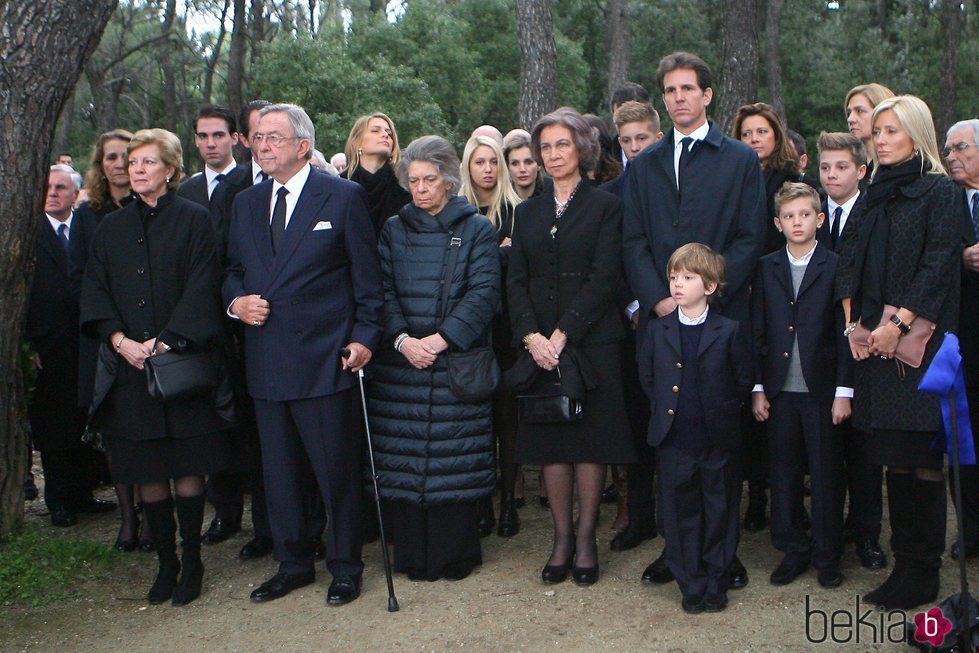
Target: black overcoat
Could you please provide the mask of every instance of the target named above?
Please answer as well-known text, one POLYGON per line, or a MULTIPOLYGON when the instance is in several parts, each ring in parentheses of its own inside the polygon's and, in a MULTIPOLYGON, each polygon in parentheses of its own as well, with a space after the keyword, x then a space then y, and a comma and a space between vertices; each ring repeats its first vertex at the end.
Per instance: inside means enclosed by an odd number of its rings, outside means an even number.
MULTIPOLYGON (((214 235, 205 209, 170 192, 160 198, 155 208, 138 201, 106 217, 95 235, 82 287, 81 320, 83 330, 107 344, 110 335, 120 330, 133 340, 144 341, 156 337, 176 349, 218 350, 224 330, 220 292, 220 275, 214 235)), ((150 398, 146 388, 145 373, 123 362, 119 365, 115 380, 93 417, 108 434, 138 441, 168 437, 184 438, 217 431, 227 426, 216 413, 213 396, 182 398, 163 403, 150 398)))

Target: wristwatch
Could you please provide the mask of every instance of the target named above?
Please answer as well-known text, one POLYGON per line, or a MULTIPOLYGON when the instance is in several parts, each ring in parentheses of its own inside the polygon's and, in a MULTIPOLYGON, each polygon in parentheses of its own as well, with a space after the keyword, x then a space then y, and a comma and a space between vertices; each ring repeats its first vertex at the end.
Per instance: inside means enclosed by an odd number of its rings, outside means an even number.
POLYGON ((908 334, 911 330, 911 326, 902 320, 896 312, 890 316, 890 321, 897 326, 903 335, 908 334))

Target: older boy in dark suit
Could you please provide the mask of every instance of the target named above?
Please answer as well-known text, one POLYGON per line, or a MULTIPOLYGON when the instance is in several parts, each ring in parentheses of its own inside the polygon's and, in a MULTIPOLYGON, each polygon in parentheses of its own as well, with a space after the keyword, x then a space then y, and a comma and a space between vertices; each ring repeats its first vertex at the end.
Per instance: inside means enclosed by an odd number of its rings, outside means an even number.
POLYGON ((785 557, 769 578, 774 585, 787 585, 812 564, 818 571, 818 582, 824 587, 837 587, 842 581, 839 565, 841 534, 842 449, 833 424, 839 424, 851 416, 852 369, 847 340, 842 335, 842 319, 833 301, 838 257, 816 241, 816 231, 824 219, 817 191, 802 183, 788 183, 775 195, 775 226, 787 239, 787 248, 762 257, 752 288, 752 323, 755 339, 755 381, 752 409, 757 420, 768 422, 772 500, 772 541, 785 557), (811 480, 812 512, 812 541, 800 521, 803 478, 807 461, 811 480))
POLYGON ((649 444, 656 447, 662 527, 666 541, 666 561, 683 594, 681 606, 687 613, 716 612, 725 609, 731 580, 729 569, 735 557, 739 537, 737 516, 742 474, 740 422, 743 403, 750 387, 748 344, 737 323, 708 308, 708 298, 714 297, 724 278, 724 258, 703 244, 691 243, 679 248, 668 261, 668 274, 671 296, 678 306, 671 314, 647 323, 647 332, 640 342, 639 367, 641 380, 650 402, 649 444))

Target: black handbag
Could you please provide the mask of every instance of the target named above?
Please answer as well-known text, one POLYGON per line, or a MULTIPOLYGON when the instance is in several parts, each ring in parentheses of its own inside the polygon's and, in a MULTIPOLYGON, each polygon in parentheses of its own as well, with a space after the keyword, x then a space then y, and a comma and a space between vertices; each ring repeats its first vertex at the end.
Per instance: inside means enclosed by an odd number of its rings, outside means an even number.
MULTIPOLYGON (((487 345, 473 348, 467 351, 446 352, 448 381, 450 390, 457 398, 468 403, 479 403, 490 398, 500 382, 502 374, 491 346, 487 345)), ((441 321, 445 321, 448 311, 448 303, 451 281, 461 248, 462 238, 453 236, 449 240, 449 247, 444 277, 442 281, 441 306, 441 321)))
POLYGON ((159 354, 155 354, 145 359, 144 368, 146 375, 148 392, 154 398, 161 401, 167 401, 178 398, 206 394, 213 391, 218 386, 219 378, 216 368, 208 353, 199 351, 189 352, 180 352, 172 350, 159 354))
POLYGON ((525 394, 517 394, 518 408, 518 420, 523 423, 568 423, 583 419, 583 401, 572 398, 563 393, 560 381, 560 368, 557 368, 558 378, 557 382, 549 382, 538 391, 525 394))

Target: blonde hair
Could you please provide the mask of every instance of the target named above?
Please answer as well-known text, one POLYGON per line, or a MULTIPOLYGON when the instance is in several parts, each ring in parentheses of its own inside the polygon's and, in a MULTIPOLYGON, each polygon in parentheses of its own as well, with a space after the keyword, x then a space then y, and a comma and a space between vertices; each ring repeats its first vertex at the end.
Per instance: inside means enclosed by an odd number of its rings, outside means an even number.
POLYGON ((718 295, 725 282, 725 260, 723 256, 704 244, 693 242, 682 246, 673 252, 668 262, 667 273, 669 275, 678 270, 683 270, 699 275, 703 281, 705 288, 712 284, 716 284, 715 292, 707 296, 708 302, 718 295))
POLYGON ((501 216, 505 203, 515 207, 521 200, 513 188, 506 159, 502 150, 497 142, 489 137, 476 135, 470 138, 466 144, 460 166, 462 182, 459 193, 475 206, 479 207, 479 202, 473 182, 470 167, 470 163, 478 147, 485 146, 491 149, 498 162, 496 183, 490 194, 490 200, 487 210, 486 216, 498 230, 501 226, 501 216))
POLYGON ((822 210, 821 198, 816 190, 807 184, 798 182, 787 182, 777 191, 774 197, 774 202, 776 217, 780 216, 782 206, 791 201, 799 199, 806 199, 810 201, 811 205, 818 215, 822 210))
POLYGON ((392 167, 396 167, 402 157, 396 129, 393 122, 385 113, 376 112, 371 114, 362 116, 355 121, 349 133, 344 150, 347 159, 346 178, 351 178, 360 164, 360 143, 366 131, 371 119, 378 118, 384 120, 391 130, 392 140, 392 150, 388 162, 392 167))
POLYGON ((854 95, 861 95, 865 96, 872 106, 875 107, 886 99, 895 97, 895 93, 887 87, 875 82, 863 84, 854 87, 847 93, 844 104, 844 110, 848 107, 850 101, 854 95))
POLYGON ((159 128, 138 130, 133 136, 127 148, 127 156, 135 150, 146 145, 156 145, 160 152, 161 162, 166 166, 172 167, 174 171, 167 181, 167 190, 173 190, 177 188, 183 175, 182 168, 182 148, 179 138, 170 131, 159 128))
POLYGON ((94 210, 98 210, 105 204, 113 201, 108 186, 108 181, 102 163, 105 152, 105 144, 112 140, 120 140, 127 143, 131 141, 133 134, 127 130, 116 129, 101 134, 93 147, 89 167, 85 174, 84 187, 88 194, 88 204, 94 210))
MULTIPOLYGON (((903 95, 883 100, 875 108, 872 115, 871 124, 875 124, 878 117, 884 111, 893 111, 901 125, 913 142, 917 154, 921 155, 923 172, 943 175, 947 174, 938 152, 936 132, 932 115, 928 105, 918 97, 910 95, 903 95), (924 170, 926 161, 930 165, 930 169, 924 170)), ((880 162, 875 148, 873 158, 875 166, 874 176, 880 168, 880 162)))

